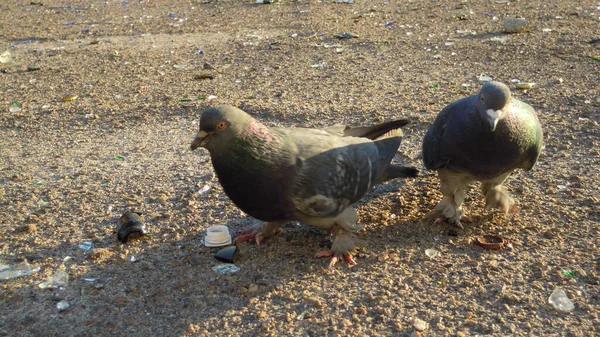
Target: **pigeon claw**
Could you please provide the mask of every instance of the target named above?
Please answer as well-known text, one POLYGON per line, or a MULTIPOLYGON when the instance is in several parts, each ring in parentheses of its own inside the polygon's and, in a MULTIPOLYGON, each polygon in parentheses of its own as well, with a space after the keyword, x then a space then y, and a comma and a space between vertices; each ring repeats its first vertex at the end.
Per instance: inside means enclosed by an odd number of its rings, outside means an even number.
POLYGON ((274 234, 278 234, 284 231, 280 228, 276 228, 272 230, 272 234, 268 235, 262 234, 264 233, 262 230, 246 229, 239 231, 242 235, 238 237, 234 240, 235 243, 254 240, 258 246, 259 245, 260 245, 263 240, 270 236, 274 234))
MULTIPOLYGON (((339 260, 340 262, 340 257, 336 256, 333 250, 325 250, 327 251, 322 251, 318 252, 315 254, 315 258, 326 257, 331 257, 330 264, 329 262, 328 268, 332 268, 339 260)), ((352 267, 357 264, 356 262, 350 254, 346 253, 344 254, 343 255, 343 259, 348 263, 349 267, 352 267)))
MULTIPOLYGON (((234 243, 244 242, 245 241, 249 241, 253 239, 254 239, 255 235, 250 231, 250 233, 243 235, 239 236, 234 239, 234 243)), ((244 234, 245 231, 242 231, 242 234, 244 234)))

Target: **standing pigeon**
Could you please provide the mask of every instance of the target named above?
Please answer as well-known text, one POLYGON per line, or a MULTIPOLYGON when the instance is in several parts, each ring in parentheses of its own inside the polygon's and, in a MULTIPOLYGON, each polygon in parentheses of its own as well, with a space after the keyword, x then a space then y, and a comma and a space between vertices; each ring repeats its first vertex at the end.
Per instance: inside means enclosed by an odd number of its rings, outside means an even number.
POLYGON ((358 201, 373 185, 393 178, 416 176, 418 170, 390 164, 400 145, 402 134, 400 127, 408 124, 408 120, 399 120, 368 127, 351 128, 342 126, 336 126, 325 129, 291 128, 269 128, 241 110, 231 106, 223 105, 210 108, 201 113, 199 132, 191 145, 192 150, 202 146, 209 151, 214 168, 225 193, 240 209, 251 216, 263 221, 260 226, 236 241, 255 239, 257 243, 279 230, 281 225, 291 221, 296 221, 333 231, 334 239, 331 250, 317 253, 316 257, 331 256, 331 267, 342 257, 351 265, 355 264, 350 252, 357 247, 354 232, 361 228, 357 224, 358 216, 352 204, 358 201))
POLYGON ((505 84, 498 82, 486 82, 478 94, 455 101, 441 111, 425 135, 423 145, 423 158, 426 169, 438 171, 443 198, 432 211, 427 214, 426 218, 437 218, 438 222, 446 219, 461 228, 462 205, 468 185, 475 181, 481 181, 486 204, 486 210, 495 207, 506 213, 516 210, 514 202, 502 184, 510 173, 518 168, 529 170, 534 166, 540 154, 543 141, 543 132, 536 113, 531 106, 511 97, 511 92, 505 84))

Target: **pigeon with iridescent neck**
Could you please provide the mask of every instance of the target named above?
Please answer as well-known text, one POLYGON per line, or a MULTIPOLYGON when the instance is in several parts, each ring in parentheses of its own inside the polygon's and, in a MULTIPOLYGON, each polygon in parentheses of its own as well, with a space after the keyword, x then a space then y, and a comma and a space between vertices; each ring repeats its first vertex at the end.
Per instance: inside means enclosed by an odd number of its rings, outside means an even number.
POLYGON ((472 182, 480 181, 487 209, 498 208, 505 213, 516 210, 513 200, 502 184, 511 172, 518 168, 525 170, 532 169, 540 154, 543 143, 543 132, 536 113, 531 106, 512 97, 509 89, 505 84, 491 81, 484 84, 478 94, 457 100, 442 110, 428 130, 423 141, 423 160, 427 169, 438 171, 443 198, 432 211, 427 214, 426 218, 435 218, 439 221, 447 220, 462 228, 461 219, 463 214, 462 205, 465 195, 465 191, 472 182))
POLYGON ((209 108, 201 114, 199 131, 191 146, 192 150, 202 146, 209 151, 212 163, 220 183, 228 197, 245 213, 262 221, 262 225, 250 231, 248 235, 237 237, 237 241, 254 239, 258 242, 278 231, 281 225, 293 221, 299 221, 305 224, 331 230, 334 237, 331 249, 317 253, 317 257, 330 256, 332 266, 342 257, 351 265, 355 264, 351 254, 357 246, 358 240, 354 233, 359 229, 357 212, 352 205, 363 197, 375 184, 398 177, 415 177, 417 169, 389 164, 398 150, 402 136, 401 127, 408 124, 408 120, 393 121, 369 127, 352 128, 339 126, 322 129, 268 127, 241 110, 231 106, 222 105, 209 108))

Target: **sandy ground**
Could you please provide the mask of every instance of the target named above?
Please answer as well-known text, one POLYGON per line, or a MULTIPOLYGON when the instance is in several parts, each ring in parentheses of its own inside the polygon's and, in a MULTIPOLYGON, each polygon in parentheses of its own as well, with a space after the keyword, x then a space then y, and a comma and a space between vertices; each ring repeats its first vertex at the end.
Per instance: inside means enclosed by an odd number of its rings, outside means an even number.
POLYGON ((11 266, 26 261, 39 272, 0 282, 0 336, 476 336, 588 336, 600 334, 599 172, 600 43, 600 5, 595 1, 357 1, 351 5, 327 1, 280 1, 266 6, 235 0, 186 1, 13 0, 0 2, 0 53, 9 50, 11 61, 0 64, 0 264, 11 266), (338 123, 358 125, 405 117, 411 119, 397 161, 423 168, 419 155, 423 134, 437 113, 448 103, 479 91, 481 73, 510 84, 512 79, 537 83, 528 93, 512 87, 514 96, 534 106, 544 127, 546 144, 537 166, 531 172, 515 172, 506 184, 518 202, 520 213, 508 216, 485 211, 477 186, 467 195, 466 210, 473 221, 458 231, 422 219, 441 197, 436 174, 422 170, 419 179, 390 182, 375 189, 358 206, 366 246, 357 256, 358 265, 350 269, 344 263, 326 271, 328 261, 312 258, 315 252, 329 245, 326 233, 300 225, 291 225, 263 245, 242 243, 234 264, 241 269, 232 275, 215 272, 214 248, 202 246, 205 230, 213 224, 227 224, 234 235, 253 223, 223 194, 205 151, 189 151, 201 110, 213 104, 235 104, 269 125, 323 126, 338 123), (120 215, 131 208, 144 211, 147 237, 123 245, 115 237, 120 215), (500 235, 511 242, 508 248, 493 252, 474 245, 471 238, 484 234, 500 235), (556 310, 547 301, 555 288, 564 289, 576 308, 568 314, 556 310), (529 33, 503 34, 503 17, 523 16, 531 22, 529 33), (58 289, 41 289, 38 285, 61 270, 68 274, 68 284, 58 289), (337 39, 337 33, 355 33, 357 38, 337 39), (430 259, 424 249, 436 249, 440 254, 430 259), (93 243, 90 252, 78 247, 83 242, 93 243))

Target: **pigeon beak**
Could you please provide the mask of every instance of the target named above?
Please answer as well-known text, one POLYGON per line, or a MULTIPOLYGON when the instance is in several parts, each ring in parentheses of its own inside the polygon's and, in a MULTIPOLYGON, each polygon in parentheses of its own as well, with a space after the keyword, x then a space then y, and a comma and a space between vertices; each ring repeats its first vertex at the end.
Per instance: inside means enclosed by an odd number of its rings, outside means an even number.
POLYGON ((494 111, 496 110, 490 109, 489 108, 486 112, 488 116, 488 121, 490 125, 491 129, 491 131, 495 131, 496 128, 500 118, 502 111, 500 110, 494 111))
POLYGON ((204 131, 199 131, 195 138, 191 144, 190 148, 192 149, 190 150, 194 150, 196 149, 203 146, 205 140, 209 135, 210 134, 204 131))

